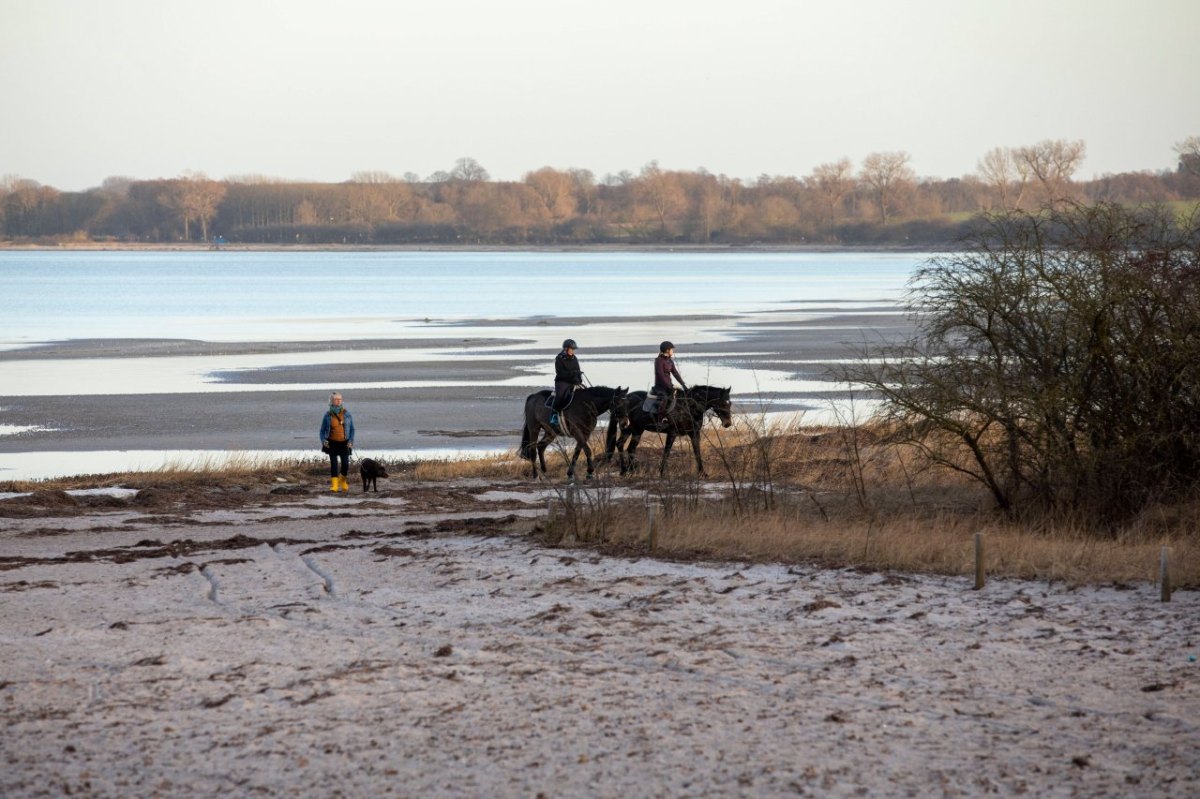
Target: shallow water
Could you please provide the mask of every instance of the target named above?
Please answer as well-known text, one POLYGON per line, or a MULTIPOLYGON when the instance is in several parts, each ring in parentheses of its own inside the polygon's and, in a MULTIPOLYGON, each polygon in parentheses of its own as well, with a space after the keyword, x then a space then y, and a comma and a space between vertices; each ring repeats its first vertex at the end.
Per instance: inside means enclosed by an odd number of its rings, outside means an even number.
MULTIPOLYGON (((65 431, 92 430, 53 418, 30 419, 37 397, 114 397, 159 397, 168 404, 181 395, 204 395, 214 411, 251 392, 288 392, 303 400, 325 397, 329 390, 403 392, 472 388, 513 393, 544 388, 552 381, 552 356, 565 336, 578 339, 590 383, 648 389, 649 362, 662 338, 681 343, 680 365, 689 382, 731 387, 741 413, 788 413, 802 406, 781 396, 814 396, 833 387, 812 377, 815 371, 791 342, 797 321, 806 323, 807 336, 820 336, 822 320, 828 319, 827 339, 855 338, 871 315, 899 309, 909 278, 928 255, 906 253, 796 253, 232 252, 34 252, 0 251, 0 275, 11 298, 0 324, 0 350, 22 349, 48 342, 121 339, 183 339, 207 342, 322 342, 310 352, 123 357, 0 359, 0 459, 0 478, 27 479, 99 471, 156 469, 182 458, 237 459, 236 451, 180 450, 164 440, 148 451, 146 436, 131 428, 128 449, 113 450, 110 435, 102 451, 63 457, 65 431), (396 340, 393 349, 327 348, 328 341, 396 340), (455 368, 466 361, 510 366, 508 370, 455 368), (850 313, 867 318, 844 327, 838 318, 850 313), (768 349, 752 336, 774 335, 768 349)), ((392 427, 407 428, 504 427, 511 421, 449 412, 445 419, 399 420, 392 427)), ((417 451, 432 456, 486 450, 495 444, 482 437, 448 450, 440 439, 417 451)), ((826 423, 846 413, 833 399, 826 408, 803 405, 809 423, 826 423)), ((381 443, 391 457, 405 457, 407 442, 381 443)), ((124 426, 117 413, 91 424, 124 426)), ((287 457, 283 449, 265 451, 272 457, 287 457)))
POLYGON ((0 325, 0 348, 79 338, 183 338, 210 341, 294 341, 422 335, 440 323, 477 319, 507 320, 546 317, 590 317, 635 320, 664 315, 731 314, 803 309, 817 304, 842 309, 899 302, 909 275, 928 255, 907 253, 657 253, 435 252, 39 252, 0 251, 0 279, 6 287, 6 314, 0 325))

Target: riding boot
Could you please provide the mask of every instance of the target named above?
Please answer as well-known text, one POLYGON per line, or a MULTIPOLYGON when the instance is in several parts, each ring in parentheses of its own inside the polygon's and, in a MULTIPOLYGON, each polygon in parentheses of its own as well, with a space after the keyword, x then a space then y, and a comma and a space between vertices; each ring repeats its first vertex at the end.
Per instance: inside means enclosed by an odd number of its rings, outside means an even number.
POLYGON ((551 413, 549 420, 550 426, 557 428, 559 423, 559 415, 557 411, 551 413))
POLYGON ((333 493, 339 491, 340 485, 340 477, 334 476, 330 478, 331 480, 331 484, 330 489, 333 493))

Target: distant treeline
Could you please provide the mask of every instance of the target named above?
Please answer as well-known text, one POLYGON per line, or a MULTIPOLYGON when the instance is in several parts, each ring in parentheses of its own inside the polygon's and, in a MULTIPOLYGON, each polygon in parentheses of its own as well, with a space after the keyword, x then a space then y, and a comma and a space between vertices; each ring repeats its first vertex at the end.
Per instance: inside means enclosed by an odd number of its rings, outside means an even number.
POLYGON ((1178 170, 1159 173, 1124 173, 1078 183, 1071 179, 1085 152, 1082 142, 1048 141, 1027 147, 994 149, 980 160, 978 173, 955 179, 918 179, 909 167, 907 152, 872 153, 856 168, 849 159, 822 165, 805 177, 765 176, 748 182, 699 171, 668 171, 653 162, 635 174, 627 172, 597 180, 589 170, 544 168, 529 173, 519 182, 492 181, 486 170, 471 158, 459 159, 452 170, 428 176, 358 173, 345 183, 302 183, 256 177, 213 180, 197 173, 161 180, 106 179, 101 187, 81 192, 65 192, 11 175, 0 182, 0 234, 9 241, 225 242, 267 244, 499 244, 722 244, 939 245, 957 240, 967 219, 980 211, 1036 207, 1065 198, 1128 204, 1187 202, 1200 200, 1200 157, 1181 148, 1178 170))

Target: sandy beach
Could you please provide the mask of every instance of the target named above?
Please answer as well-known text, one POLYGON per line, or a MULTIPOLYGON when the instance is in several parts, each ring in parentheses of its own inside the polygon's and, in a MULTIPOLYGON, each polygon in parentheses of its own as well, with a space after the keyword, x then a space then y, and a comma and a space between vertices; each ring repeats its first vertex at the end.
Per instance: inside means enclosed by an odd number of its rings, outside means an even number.
POLYGON ((966 579, 730 562, 665 562, 639 554, 548 546, 534 534, 546 504, 542 488, 464 478, 452 485, 383 480, 380 493, 331 495, 314 485, 279 482, 182 491, 41 492, 0 498, 0 647, 0 793, 7 797, 168 795, 397 796, 1194 796, 1200 789, 1200 611, 1200 594, 1184 591, 1162 604, 1153 586, 1081 588, 1004 580, 972 592, 966 579))

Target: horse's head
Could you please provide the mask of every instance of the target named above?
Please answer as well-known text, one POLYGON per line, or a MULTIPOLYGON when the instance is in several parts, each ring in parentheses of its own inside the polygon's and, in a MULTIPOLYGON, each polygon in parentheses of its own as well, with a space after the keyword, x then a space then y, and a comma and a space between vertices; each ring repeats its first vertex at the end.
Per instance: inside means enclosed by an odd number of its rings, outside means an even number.
POLYGON ((706 411, 711 410, 720 420, 724 428, 732 427, 732 412, 731 387, 721 388, 706 386, 696 386, 695 390, 698 395, 696 399, 702 403, 706 411))
POLYGON ((622 387, 618 386, 613 392, 611 414, 612 418, 616 420, 622 429, 628 428, 630 422, 629 418, 628 391, 628 387, 622 387))

